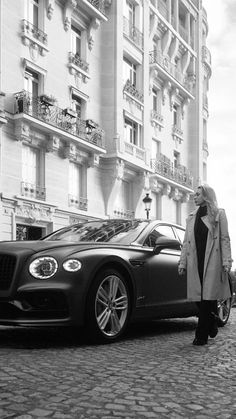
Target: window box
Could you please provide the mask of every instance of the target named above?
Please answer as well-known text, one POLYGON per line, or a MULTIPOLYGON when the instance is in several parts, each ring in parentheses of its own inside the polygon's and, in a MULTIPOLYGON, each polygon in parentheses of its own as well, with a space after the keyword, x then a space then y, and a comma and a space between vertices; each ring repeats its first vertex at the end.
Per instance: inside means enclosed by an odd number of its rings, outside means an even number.
POLYGON ((56 101, 56 98, 52 97, 54 96, 45 95, 47 94, 43 94, 39 96, 39 98, 41 102, 46 104, 50 106, 54 105, 56 101))
POLYGON ((65 116, 67 115, 73 118, 76 118, 77 116, 77 112, 74 110, 70 108, 65 108, 64 111, 65 116))

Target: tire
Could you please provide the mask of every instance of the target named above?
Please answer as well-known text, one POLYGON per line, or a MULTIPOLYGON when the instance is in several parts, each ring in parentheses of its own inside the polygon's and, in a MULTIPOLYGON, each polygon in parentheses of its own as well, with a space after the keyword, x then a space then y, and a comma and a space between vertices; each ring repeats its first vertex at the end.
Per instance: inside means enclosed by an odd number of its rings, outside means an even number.
POLYGON ((218 300, 217 308, 218 316, 217 323, 218 321, 218 326, 223 327, 228 321, 230 315, 231 305, 231 298, 229 298, 225 300, 218 300))
POLYGON ((111 342, 117 340, 123 334, 129 320, 130 314, 130 297, 128 285, 126 281, 118 271, 111 269, 107 269, 102 271, 101 271, 95 279, 89 291, 86 306, 86 316, 85 327, 90 341, 97 342, 111 342))

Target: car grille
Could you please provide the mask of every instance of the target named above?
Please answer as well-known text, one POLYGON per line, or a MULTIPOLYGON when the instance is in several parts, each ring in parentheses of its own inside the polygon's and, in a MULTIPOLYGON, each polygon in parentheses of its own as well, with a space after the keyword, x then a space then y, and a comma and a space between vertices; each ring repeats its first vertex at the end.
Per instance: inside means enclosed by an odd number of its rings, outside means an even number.
POLYGON ((16 257, 11 255, 0 254, 0 290, 7 290, 10 286, 12 281, 16 263, 16 257))

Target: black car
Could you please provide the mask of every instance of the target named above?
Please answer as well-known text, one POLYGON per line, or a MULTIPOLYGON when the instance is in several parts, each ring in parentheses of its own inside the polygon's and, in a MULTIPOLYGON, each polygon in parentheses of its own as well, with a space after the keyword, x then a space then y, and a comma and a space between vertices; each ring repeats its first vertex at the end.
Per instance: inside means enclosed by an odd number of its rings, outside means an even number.
MULTIPOLYGON (((161 221, 111 219, 87 222, 64 228, 38 241, 6 241, 0 243, 0 325, 65 326, 84 326, 90 337, 95 340, 112 341, 121 336, 130 321, 145 319, 186 317, 198 314, 195 303, 187 301, 187 286, 185 277, 179 277, 177 268, 184 232, 182 227, 161 221)), ((219 301, 220 324, 224 325, 228 320, 232 300, 219 301)))

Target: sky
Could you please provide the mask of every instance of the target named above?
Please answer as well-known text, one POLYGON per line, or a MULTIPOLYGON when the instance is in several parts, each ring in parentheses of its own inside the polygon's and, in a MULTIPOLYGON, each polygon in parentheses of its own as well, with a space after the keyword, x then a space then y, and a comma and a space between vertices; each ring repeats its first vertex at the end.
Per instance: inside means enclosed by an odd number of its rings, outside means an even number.
POLYGON ((208 19, 209 31, 207 39, 207 46, 211 52, 212 64, 212 75, 209 82, 208 102, 209 104, 209 114, 207 134, 209 152, 208 163, 208 184, 213 187, 216 193, 219 206, 225 209, 228 220, 231 241, 233 262, 233 268, 236 269, 236 163, 236 0, 203 0, 203 6, 206 10, 208 19))

